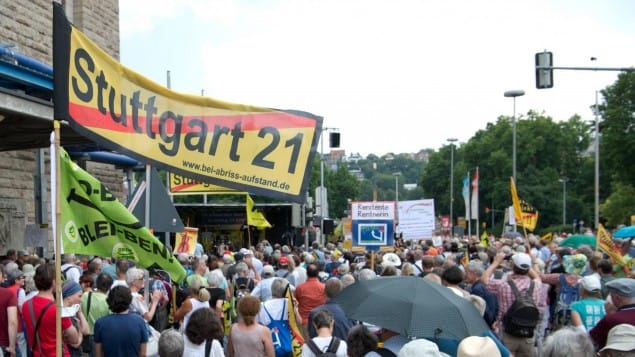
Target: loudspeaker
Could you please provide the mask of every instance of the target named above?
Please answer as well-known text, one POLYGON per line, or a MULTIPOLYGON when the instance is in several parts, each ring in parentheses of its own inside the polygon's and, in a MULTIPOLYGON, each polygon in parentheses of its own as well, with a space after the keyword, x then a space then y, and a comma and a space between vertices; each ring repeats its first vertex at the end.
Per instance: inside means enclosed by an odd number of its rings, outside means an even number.
POLYGON ((332 148, 339 148, 340 144, 340 133, 338 132, 331 132, 329 136, 330 146, 332 148))
POLYGON ((324 219, 323 222, 323 234, 325 234, 330 235, 334 233, 334 220, 330 219, 324 219))

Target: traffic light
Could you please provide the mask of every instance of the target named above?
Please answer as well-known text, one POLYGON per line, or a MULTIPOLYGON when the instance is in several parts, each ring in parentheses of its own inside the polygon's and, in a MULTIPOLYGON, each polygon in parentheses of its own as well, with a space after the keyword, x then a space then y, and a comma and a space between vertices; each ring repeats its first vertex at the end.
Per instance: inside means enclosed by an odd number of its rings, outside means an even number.
POLYGON ((536 75, 536 88, 538 89, 553 88, 553 70, 551 67, 553 67, 553 56, 551 52, 543 51, 545 52, 535 53, 535 63, 536 67, 535 71, 536 75), (537 67, 549 67, 546 69, 537 67))
POLYGON ((340 133, 338 132, 331 132, 329 136, 330 148, 339 148, 340 144, 340 133))

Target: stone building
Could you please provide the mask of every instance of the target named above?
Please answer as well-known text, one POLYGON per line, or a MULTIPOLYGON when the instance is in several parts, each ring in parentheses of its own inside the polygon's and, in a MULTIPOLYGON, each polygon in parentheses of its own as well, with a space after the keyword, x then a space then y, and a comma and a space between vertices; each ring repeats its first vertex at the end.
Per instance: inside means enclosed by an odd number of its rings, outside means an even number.
MULTIPOLYGON (((37 122, 40 126, 50 120, 52 131, 53 107, 49 92, 40 85, 31 85, 23 80, 16 56, 29 58, 48 66, 52 66, 52 31, 53 5, 51 0, 30 0, 26 1, 0 0, 0 255, 4 255, 7 249, 26 249, 48 256, 52 254, 51 240, 50 173, 48 146, 41 133, 31 125, 37 122)), ((118 0, 67 0, 61 2, 65 8, 68 19, 79 29, 114 58, 119 59, 119 9, 118 0)), ((124 173, 112 165, 85 161, 85 169, 98 178, 121 200, 125 200, 124 173)))

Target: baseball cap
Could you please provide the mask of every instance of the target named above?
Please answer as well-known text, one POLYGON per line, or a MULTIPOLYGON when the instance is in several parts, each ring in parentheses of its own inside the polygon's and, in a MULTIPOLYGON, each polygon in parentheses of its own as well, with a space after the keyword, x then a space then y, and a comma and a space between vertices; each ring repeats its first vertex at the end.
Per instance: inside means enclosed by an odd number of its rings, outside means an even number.
POLYGON ((253 255, 253 252, 250 250, 246 248, 242 248, 238 251, 245 256, 249 255, 253 255))
POLYGON ((598 276, 596 275, 589 275, 584 277, 580 280, 580 284, 583 286, 584 290, 591 292, 592 291, 596 291, 601 290, 601 282, 598 276))
POLYGON ((273 266, 269 265, 267 265, 263 267, 263 269, 262 273, 263 277, 271 277, 275 275, 275 272, 273 266))
POLYGON ((599 351, 603 351, 609 349, 620 351, 630 351, 635 350, 635 326, 628 324, 619 324, 610 329, 607 338, 607 342, 604 348, 599 351))
POLYGON ((289 258, 286 256, 281 256, 279 259, 279 264, 282 265, 288 265, 289 263, 289 258))
POLYGON ((606 283, 605 287, 607 288, 609 292, 613 292, 621 296, 626 297, 635 297, 635 279, 629 278, 619 278, 606 283))
POLYGON ((515 266, 521 269, 528 270, 531 266, 531 258, 528 254, 524 253, 517 253, 512 256, 512 260, 515 266))

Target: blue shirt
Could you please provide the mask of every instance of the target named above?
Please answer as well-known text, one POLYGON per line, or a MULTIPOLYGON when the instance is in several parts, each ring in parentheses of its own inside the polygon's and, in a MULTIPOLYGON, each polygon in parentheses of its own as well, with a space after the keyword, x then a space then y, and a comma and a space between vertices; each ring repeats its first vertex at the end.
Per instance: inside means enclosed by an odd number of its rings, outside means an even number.
POLYGON ((141 343, 147 343, 149 339, 145 322, 140 315, 132 313, 116 314, 107 315, 98 319, 95 323, 94 334, 94 343, 100 343, 104 356, 138 356, 141 343))
MULTIPOLYGON (((324 309, 330 311, 334 317, 334 323, 332 335, 337 337, 344 341, 346 341, 349 331, 353 325, 352 321, 347 318, 345 313, 339 305, 334 300, 327 300, 325 304, 317 307, 311 310, 309 316, 309 321, 311 322, 316 313, 324 309)), ((308 326, 308 330, 310 338, 317 337, 317 332, 313 323, 309 323, 308 326)))

